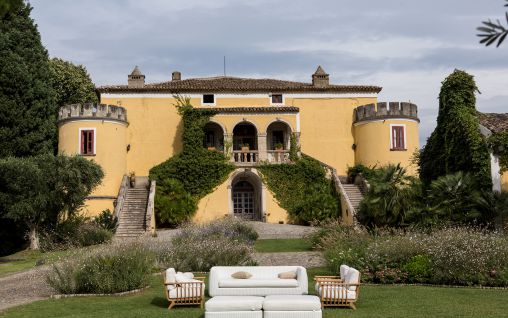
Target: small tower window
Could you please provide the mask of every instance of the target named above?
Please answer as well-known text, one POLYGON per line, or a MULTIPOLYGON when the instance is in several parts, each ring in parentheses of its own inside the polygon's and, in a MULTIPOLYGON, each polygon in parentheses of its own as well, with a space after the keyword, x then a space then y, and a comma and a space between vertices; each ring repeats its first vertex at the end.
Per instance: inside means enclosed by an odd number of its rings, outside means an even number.
POLYGON ((405 139, 405 126, 401 125, 395 126, 397 125, 392 125, 391 128, 391 150, 406 150, 405 139))
POLYGON ((215 104, 215 98, 214 94, 204 94, 202 98, 202 104, 206 104, 213 105, 215 104))
POLYGON ((80 132, 80 154, 83 155, 95 155, 95 130, 93 129, 81 129, 80 132))
POLYGON ((271 102, 272 106, 274 104, 283 104, 283 95, 281 94, 272 94, 271 97, 271 102))

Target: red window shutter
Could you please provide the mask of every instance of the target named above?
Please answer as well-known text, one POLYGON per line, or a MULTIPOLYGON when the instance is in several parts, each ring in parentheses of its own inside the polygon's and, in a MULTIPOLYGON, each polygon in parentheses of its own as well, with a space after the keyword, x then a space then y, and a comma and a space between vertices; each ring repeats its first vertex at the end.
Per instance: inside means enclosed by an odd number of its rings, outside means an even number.
POLYGON ((402 126, 392 126, 392 149, 397 149, 401 150, 405 149, 404 131, 404 127, 402 126))
POLYGON ((92 130, 84 130, 82 131, 81 132, 81 146, 80 144, 81 150, 81 154, 84 155, 93 155, 94 153, 94 131, 92 130))

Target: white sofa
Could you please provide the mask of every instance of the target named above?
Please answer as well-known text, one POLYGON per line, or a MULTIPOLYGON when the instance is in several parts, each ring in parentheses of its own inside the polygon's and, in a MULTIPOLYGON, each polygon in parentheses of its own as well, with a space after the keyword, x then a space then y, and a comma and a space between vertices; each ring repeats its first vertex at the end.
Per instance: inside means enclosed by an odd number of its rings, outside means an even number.
POLYGON ((229 267, 223 266, 211 267, 209 278, 209 293, 210 297, 221 296, 257 296, 280 295, 304 295, 308 294, 308 281, 306 269, 300 266, 235 266, 229 267), (248 279, 235 279, 231 277, 232 274, 240 271, 247 272, 253 276, 248 279), (296 279, 282 279, 278 278, 278 274, 291 271, 296 273, 296 279))

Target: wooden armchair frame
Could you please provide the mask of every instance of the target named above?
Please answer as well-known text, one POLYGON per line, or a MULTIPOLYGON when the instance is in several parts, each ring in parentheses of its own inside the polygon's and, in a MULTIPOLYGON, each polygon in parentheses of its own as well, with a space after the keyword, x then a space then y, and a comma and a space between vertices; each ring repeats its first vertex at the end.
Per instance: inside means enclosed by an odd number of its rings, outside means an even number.
POLYGON ((349 307, 356 310, 355 304, 359 297, 360 291, 360 281, 361 273, 358 278, 358 283, 352 284, 345 283, 339 276, 317 276, 313 279, 318 285, 318 287, 321 291, 320 295, 319 295, 322 307, 322 308, 329 307, 349 307), (348 288, 356 285, 356 297, 353 299, 348 299, 347 294, 348 288), (343 288, 339 291, 339 287, 343 288), (327 290, 327 292, 323 291, 327 290))
POLYGON ((166 297, 169 302, 168 311, 172 308, 177 305, 200 305, 200 308, 203 309, 205 296, 204 293, 204 283, 205 277, 194 277, 195 280, 199 280, 199 282, 184 282, 166 283, 166 275, 167 274, 163 273, 164 290, 166 297), (170 286, 174 286, 177 294, 176 298, 170 298, 168 287, 170 286), (192 292, 198 290, 200 295, 192 292))

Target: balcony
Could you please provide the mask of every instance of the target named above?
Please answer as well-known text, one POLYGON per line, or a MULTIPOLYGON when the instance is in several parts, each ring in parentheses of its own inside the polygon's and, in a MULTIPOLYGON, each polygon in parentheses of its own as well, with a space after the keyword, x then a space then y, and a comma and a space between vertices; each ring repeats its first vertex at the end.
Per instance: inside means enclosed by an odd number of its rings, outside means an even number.
POLYGON ((275 164, 288 163, 290 162, 289 155, 289 150, 268 150, 265 152, 261 152, 258 150, 250 150, 246 151, 238 150, 233 150, 231 156, 231 162, 240 167, 254 166, 259 163, 266 163, 275 164))

